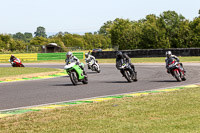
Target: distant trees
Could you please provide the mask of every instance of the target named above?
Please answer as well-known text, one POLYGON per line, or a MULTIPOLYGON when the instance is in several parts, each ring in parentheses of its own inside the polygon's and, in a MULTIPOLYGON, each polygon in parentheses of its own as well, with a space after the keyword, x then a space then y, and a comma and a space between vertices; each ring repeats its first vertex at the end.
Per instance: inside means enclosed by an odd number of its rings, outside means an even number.
POLYGON ((9 47, 10 41, 11 43, 11 39, 10 35, 6 35, 0 34, 0 49, 1 51, 5 49, 8 49, 9 47))
POLYGON ((174 11, 165 11, 158 16, 153 14, 149 14, 144 18, 137 21, 132 21, 128 19, 117 18, 113 21, 108 21, 103 24, 97 32, 91 33, 86 33, 83 35, 75 34, 71 34, 67 32, 59 32, 55 35, 48 37, 47 36, 45 28, 41 26, 37 27, 36 32, 34 32, 34 38, 32 33, 25 32, 25 33, 18 32, 12 35, 0 34, 0 52, 10 51, 14 51, 25 52, 29 48, 31 52, 38 52, 43 45, 50 43, 57 43, 62 49, 62 51, 66 51, 70 49, 70 48, 85 49, 87 50, 95 48, 100 48, 105 49, 110 48, 117 47, 121 50, 134 49, 145 49, 168 48, 181 48, 200 47, 200 16, 197 17, 190 21, 180 14, 178 14, 174 11))
POLYGON ((126 20, 117 18, 117 19, 114 20, 114 23, 112 27, 110 32, 111 34, 111 41, 113 46, 119 46, 119 49, 125 49, 131 45, 133 39, 132 38, 132 32, 133 34, 132 29, 133 31, 132 27, 132 23, 127 19, 126 20))
POLYGON ((30 41, 33 37, 32 33, 25 32, 24 34, 20 32, 17 33, 13 35, 12 34, 12 38, 18 40, 22 40, 26 42, 30 42, 30 41))
MULTIPOLYGON (((110 29, 111 39, 112 45, 118 45, 121 50, 129 49, 133 49, 137 48, 142 49, 146 49, 153 48, 151 49, 160 48, 179 48, 196 47, 200 47, 200 17, 196 17, 193 21, 186 20, 184 16, 178 14, 174 11, 166 11, 158 16, 157 16, 153 14, 147 15, 145 19, 143 19, 136 21, 132 21, 125 19, 121 19, 117 18, 112 22, 109 23, 113 23, 111 30, 110 29)), ((99 29, 101 29, 107 26, 107 24, 106 24, 99 29)))
POLYGON ((35 37, 42 37, 47 38, 47 36, 45 28, 41 26, 37 27, 37 29, 35 33, 34 31, 35 37))
POLYGON ((190 33, 191 31, 190 36, 191 34, 191 40, 190 45, 193 47, 200 47, 200 17, 196 17, 192 22, 190 22, 189 26, 191 30, 190 33))
POLYGON ((25 32, 24 35, 25 42, 30 42, 30 41, 33 37, 32 33, 25 32))
POLYGON ((104 23, 103 27, 102 25, 99 31, 97 32, 100 34, 110 37, 111 34, 110 33, 111 29, 113 25, 113 21, 106 21, 108 22, 104 23))

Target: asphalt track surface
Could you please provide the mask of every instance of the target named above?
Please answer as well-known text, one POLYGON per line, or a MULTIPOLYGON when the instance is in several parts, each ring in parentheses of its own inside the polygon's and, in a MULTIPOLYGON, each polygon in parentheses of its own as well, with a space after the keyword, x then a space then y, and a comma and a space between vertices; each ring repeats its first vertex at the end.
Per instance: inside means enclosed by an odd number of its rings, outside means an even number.
MULTIPOLYGON (((171 75, 166 73, 166 70, 164 64, 160 63, 158 64, 135 64, 136 70, 138 73, 138 82, 128 83, 125 78, 121 76, 120 72, 116 69, 114 64, 101 64, 101 73, 92 72, 91 70, 86 69, 87 73, 88 73, 89 83, 85 85, 80 82, 78 86, 73 86, 68 76, 61 77, 55 78, 38 80, 28 81, 24 81, 4 83, 0 83, 0 110, 4 110, 9 109, 30 106, 59 102, 68 101, 87 98, 103 96, 108 95, 112 95, 124 93, 128 93, 156 89, 177 86, 185 85, 200 82, 200 64, 198 63, 194 64, 190 63, 185 63, 184 66, 187 72, 186 81, 182 82, 178 82, 171 75)), ((34 64, 26 64, 26 67, 32 67, 55 68, 63 68, 63 64, 58 64, 52 65, 42 64, 38 65, 34 64)), ((4 64, 0 64, 0 67, 10 67, 10 65, 4 64)))

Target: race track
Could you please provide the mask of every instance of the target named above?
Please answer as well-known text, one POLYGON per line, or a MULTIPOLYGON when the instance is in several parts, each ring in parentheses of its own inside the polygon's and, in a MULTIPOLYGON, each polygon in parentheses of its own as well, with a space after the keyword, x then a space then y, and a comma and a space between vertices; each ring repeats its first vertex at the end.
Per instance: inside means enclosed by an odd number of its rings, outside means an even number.
MULTIPOLYGON (((139 82, 128 83, 125 78, 121 76, 120 72, 116 69, 114 64, 109 64, 101 65, 101 73, 98 74, 87 69, 86 70, 88 74, 89 84, 85 85, 81 83, 77 86, 73 86, 68 76, 61 77, 57 78, 38 80, 28 81, 12 82, 8 83, 0 83, 0 110, 16 108, 43 104, 74 100, 102 96, 133 92, 162 88, 190 84, 195 83, 199 83, 200 71, 200 65, 198 64, 185 63, 184 66, 187 72, 187 80, 183 82, 177 82, 171 75, 166 73, 166 70, 164 64, 136 64, 135 66, 138 73, 139 82)), ((25 66, 28 67, 34 67, 57 68, 63 68, 62 64, 49 65, 45 64, 36 65, 31 64, 25 66)), ((0 64, 0 67, 10 67, 10 65, 0 64)))

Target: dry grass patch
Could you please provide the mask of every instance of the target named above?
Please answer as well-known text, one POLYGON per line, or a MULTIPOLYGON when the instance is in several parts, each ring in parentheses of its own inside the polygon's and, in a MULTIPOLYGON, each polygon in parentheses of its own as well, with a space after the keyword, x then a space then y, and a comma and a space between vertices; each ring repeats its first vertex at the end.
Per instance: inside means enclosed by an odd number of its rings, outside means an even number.
POLYGON ((29 78, 37 76, 46 76, 48 75, 57 73, 62 71, 64 71, 60 69, 48 68, 33 68, 29 67, 25 68, 9 67, 10 68, 6 67, 2 67, 2 69, 0 66, 0 81, 2 81, 8 79, 26 78, 29 78))
POLYGON ((85 104, 65 107, 52 110, 48 110, 28 113, 21 115, 8 117, 0 119, 0 132, 17 133, 24 133, 22 132, 35 133, 67 133, 65 132, 75 133, 79 132, 98 133, 107 132, 118 133, 127 132, 125 133, 134 132, 152 132, 156 133, 167 132, 173 133, 194 132, 200 132, 200 125, 199 127, 200 120, 200 88, 188 89, 190 88, 179 91, 169 92, 155 95, 151 95, 129 98, 116 99, 97 103, 89 104, 85 104))

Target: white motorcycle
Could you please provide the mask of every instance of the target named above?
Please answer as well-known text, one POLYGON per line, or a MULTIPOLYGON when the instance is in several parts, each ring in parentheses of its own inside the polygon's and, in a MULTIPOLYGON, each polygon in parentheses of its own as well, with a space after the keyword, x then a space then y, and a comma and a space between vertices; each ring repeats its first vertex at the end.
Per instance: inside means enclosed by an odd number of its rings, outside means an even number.
POLYGON ((87 64, 89 69, 93 70, 91 71, 97 71, 95 72, 100 73, 100 67, 97 61, 93 59, 91 60, 86 61, 87 64))

